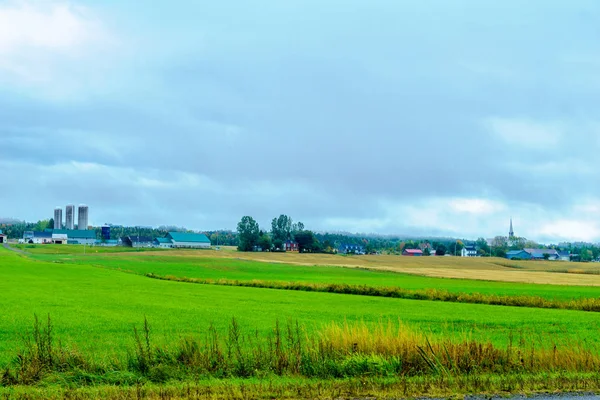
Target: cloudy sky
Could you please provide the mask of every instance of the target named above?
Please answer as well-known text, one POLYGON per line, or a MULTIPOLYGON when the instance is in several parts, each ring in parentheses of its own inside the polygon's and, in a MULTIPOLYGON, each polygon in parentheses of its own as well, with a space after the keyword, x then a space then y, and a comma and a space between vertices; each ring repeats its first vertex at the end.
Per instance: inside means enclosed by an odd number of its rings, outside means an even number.
POLYGON ((152 1, 153 7, 129 0, 71 1, 0 1, 0 216, 34 220, 50 218, 55 205, 87 203, 92 224, 177 225, 200 230, 234 228, 242 215, 252 215, 265 227, 271 218, 284 212, 316 230, 455 236, 469 238, 506 234, 511 215, 518 235, 541 241, 578 240, 600 241, 600 1, 362 0, 152 1))

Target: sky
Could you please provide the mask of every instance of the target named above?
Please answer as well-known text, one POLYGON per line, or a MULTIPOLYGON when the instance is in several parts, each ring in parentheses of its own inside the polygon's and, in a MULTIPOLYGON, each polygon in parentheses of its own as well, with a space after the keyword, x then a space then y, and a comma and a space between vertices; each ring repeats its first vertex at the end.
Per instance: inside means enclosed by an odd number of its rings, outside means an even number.
POLYGON ((175 225, 197 230, 234 229, 243 215, 251 215, 267 230, 272 218, 285 213, 311 230, 472 238, 506 235, 512 216, 516 235, 543 242, 600 240, 600 5, 598 1, 362 0, 152 1, 152 5, 131 1, 0 0, 0 216, 34 221, 52 217, 54 207, 83 203, 90 206, 90 224, 175 225))

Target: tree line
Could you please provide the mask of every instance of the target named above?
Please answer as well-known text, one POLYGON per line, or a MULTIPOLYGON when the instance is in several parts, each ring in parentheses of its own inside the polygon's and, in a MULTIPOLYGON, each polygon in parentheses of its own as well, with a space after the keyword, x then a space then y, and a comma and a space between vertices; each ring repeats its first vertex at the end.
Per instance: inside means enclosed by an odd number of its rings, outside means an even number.
POLYGON ((291 217, 283 214, 271 220, 271 230, 267 231, 260 229, 259 224, 250 216, 244 216, 237 225, 238 245, 238 251, 286 251, 286 243, 295 243, 299 252, 324 252, 322 244, 315 236, 314 232, 307 230, 302 222, 294 222, 291 217))

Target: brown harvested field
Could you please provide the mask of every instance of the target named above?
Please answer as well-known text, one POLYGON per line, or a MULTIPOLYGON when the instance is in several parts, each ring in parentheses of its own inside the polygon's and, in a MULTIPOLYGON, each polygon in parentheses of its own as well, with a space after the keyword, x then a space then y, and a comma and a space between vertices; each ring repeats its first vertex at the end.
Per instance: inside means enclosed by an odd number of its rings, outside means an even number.
POLYGON ((163 256, 189 258, 223 258, 249 260, 273 263, 281 263, 310 266, 333 266, 381 270, 435 277, 546 284, 594 286, 600 286, 600 275, 595 275, 600 269, 600 265, 593 263, 577 263, 541 261, 514 261, 498 258, 425 257, 408 257, 393 255, 344 256, 340 255, 284 253, 241 253, 227 248, 220 251, 210 250, 175 250, 156 252, 132 253, 117 253, 107 256, 130 257, 150 257, 163 256))

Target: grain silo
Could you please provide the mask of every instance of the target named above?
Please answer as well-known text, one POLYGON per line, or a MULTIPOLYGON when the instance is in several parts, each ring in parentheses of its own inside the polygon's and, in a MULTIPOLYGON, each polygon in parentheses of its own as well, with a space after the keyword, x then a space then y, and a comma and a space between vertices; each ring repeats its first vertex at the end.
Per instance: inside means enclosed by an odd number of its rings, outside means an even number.
POLYGON ((78 230, 87 230, 88 226, 88 206, 84 205, 79 205, 78 210, 78 230))
POLYGON ((67 205, 66 207, 65 220, 65 228, 68 230, 74 230, 75 212, 75 206, 73 205, 67 205))
POLYGON ((62 227, 62 208, 58 207, 56 207, 54 211, 54 222, 53 229, 61 229, 62 227))

